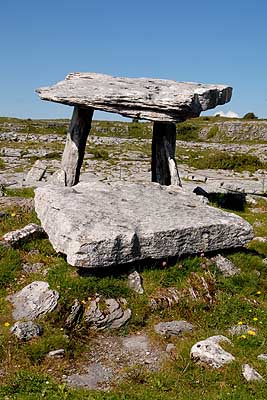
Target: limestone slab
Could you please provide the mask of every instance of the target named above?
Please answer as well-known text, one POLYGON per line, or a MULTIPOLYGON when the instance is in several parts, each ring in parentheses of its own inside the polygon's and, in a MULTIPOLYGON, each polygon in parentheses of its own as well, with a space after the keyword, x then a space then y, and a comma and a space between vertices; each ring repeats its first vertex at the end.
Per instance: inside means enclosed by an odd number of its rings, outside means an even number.
POLYGON ((206 205, 200 202, 197 196, 176 186, 162 186, 156 183, 147 183, 139 184, 120 181, 107 183, 93 181, 89 183, 81 183, 73 187, 60 187, 49 185, 35 190, 35 209, 43 227, 47 233, 52 244, 56 251, 66 254, 68 263, 79 267, 96 268, 128 263, 149 258, 156 259, 187 254, 193 254, 243 246, 254 236, 251 225, 241 218, 235 215, 206 205))
POLYGON ((70 105, 88 107, 109 112, 120 114, 127 117, 157 121, 161 121, 178 122, 187 118, 199 116, 200 112, 226 103, 231 100, 232 88, 225 85, 213 85, 190 82, 179 82, 172 80, 145 78, 131 78, 115 77, 103 74, 95 73, 77 73, 70 73, 65 79, 50 87, 43 87, 36 90, 41 99, 70 105))

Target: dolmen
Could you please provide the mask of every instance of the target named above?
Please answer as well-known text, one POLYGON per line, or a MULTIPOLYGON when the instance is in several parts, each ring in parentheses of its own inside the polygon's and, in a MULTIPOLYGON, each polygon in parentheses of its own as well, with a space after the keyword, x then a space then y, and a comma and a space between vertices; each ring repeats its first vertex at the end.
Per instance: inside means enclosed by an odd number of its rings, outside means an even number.
POLYGON ((182 188, 175 159, 176 123, 199 116, 201 112, 231 100, 232 88, 224 85, 212 85, 145 78, 120 78, 94 73, 74 73, 67 76, 65 80, 51 87, 36 90, 41 99, 75 106, 67 137, 60 170, 58 175, 61 179, 59 184, 49 185, 36 189, 35 196, 35 209, 43 227, 56 251, 66 254, 68 263, 76 267, 97 268, 121 265, 149 259, 157 259, 215 251, 243 246, 253 237, 252 227, 240 217, 206 205, 199 196, 182 188), (137 183, 120 181, 107 183, 94 180, 88 183, 79 183, 80 171, 83 160, 87 138, 90 130, 94 109, 117 113, 128 117, 153 121, 152 157, 151 162, 152 182, 137 183))

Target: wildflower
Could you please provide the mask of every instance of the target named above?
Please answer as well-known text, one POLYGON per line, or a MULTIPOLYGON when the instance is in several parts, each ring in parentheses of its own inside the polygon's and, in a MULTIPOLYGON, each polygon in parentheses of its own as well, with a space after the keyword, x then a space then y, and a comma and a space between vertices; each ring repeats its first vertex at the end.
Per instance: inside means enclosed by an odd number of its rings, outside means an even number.
POLYGON ((4 325, 5 327, 9 327, 10 325, 10 323, 9 322, 5 322, 4 325))
POLYGON ((258 321, 258 319, 259 318, 255 317, 254 316, 253 321, 258 321))
POLYGON ((84 300, 81 301, 82 304, 86 304, 86 301, 84 300))
POLYGON ((241 339, 246 339, 246 334, 245 336, 244 334, 239 337, 241 339))
POLYGON ((255 336, 256 334, 256 332, 252 330, 248 330, 247 333, 247 334, 251 336, 255 336))
POLYGON ((256 294, 259 295, 261 294, 261 291, 257 291, 256 294))
POLYGON ((238 325, 243 325, 243 321, 240 321, 239 320, 238 325))
POLYGON ((15 217, 16 215, 17 214, 13 212, 12 214, 11 212, 11 217, 15 217))
POLYGON ((247 310, 250 312, 252 312, 252 309, 247 310))

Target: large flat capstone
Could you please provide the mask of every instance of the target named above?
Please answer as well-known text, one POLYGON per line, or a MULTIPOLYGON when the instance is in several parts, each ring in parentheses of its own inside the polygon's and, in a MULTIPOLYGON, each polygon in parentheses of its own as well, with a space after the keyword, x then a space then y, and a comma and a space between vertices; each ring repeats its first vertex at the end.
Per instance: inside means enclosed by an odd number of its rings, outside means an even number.
POLYGON ((243 218, 203 204, 195 194, 174 186, 162 186, 156 183, 130 183, 121 181, 108 183, 95 181, 88 183, 80 183, 73 187, 59 187, 50 185, 35 189, 35 208, 42 225, 47 233, 52 244, 56 251, 66 254, 69 264, 80 267, 95 268, 127 263, 149 258, 155 259, 186 254, 192 254, 242 246, 246 244, 253 236, 252 228, 243 218))
POLYGON ((201 112, 229 102, 231 98, 232 88, 225 85, 204 84, 188 82, 179 82, 171 80, 144 78, 131 78, 115 77, 103 74, 95 73, 71 73, 65 79, 50 87, 43 87, 36 90, 41 99, 75 106, 88 107, 99 110, 120 114, 127 117, 157 121, 161 121, 178 122, 185 119, 198 116, 201 112))

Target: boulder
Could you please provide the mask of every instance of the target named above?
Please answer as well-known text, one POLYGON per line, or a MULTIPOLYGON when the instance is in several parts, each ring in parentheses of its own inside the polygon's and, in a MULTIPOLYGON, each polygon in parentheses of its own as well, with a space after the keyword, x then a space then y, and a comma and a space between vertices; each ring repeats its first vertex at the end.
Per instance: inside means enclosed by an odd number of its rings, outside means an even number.
POLYGON ((68 263, 76 267, 96 268, 128 263, 146 259, 157 259, 213 251, 238 247, 245 245, 253 236, 253 230, 249 223, 237 216, 201 203, 195 195, 175 186, 162 186, 156 183, 130 183, 121 181, 106 183, 94 181, 87 183, 80 183, 73 187, 61 187, 50 185, 35 190, 35 208, 42 225, 47 233, 55 250, 66 254, 68 263))
POLYGON ((25 179, 25 183, 28 184, 33 184, 36 182, 41 181, 46 171, 48 165, 46 161, 44 160, 37 160, 27 174, 25 179))
POLYGON ((235 360, 234 356, 222 348, 219 343, 222 342, 232 343, 229 339, 221 335, 216 335, 218 336, 213 336, 201 341, 197 342, 191 349, 190 355, 192 360, 199 363, 204 364, 216 369, 220 368, 226 364, 231 362, 235 360))
POLYGON ((128 274, 128 287, 134 291, 139 294, 143 294, 144 292, 144 290, 142 286, 142 279, 139 273, 135 270, 134 270, 128 274))
POLYGON ((7 296, 7 300, 11 302, 14 307, 12 314, 15 320, 25 320, 29 321, 37 318, 41 315, 45 314, 54 310, 57 305, 59 295, 57 291, 49 289, 49 286, 47 282, 39 281, 34 281, 15 294, 7 296))
POLYGON ((72 73, 67 76, 65 80, 58 83, 50 87, 45 87, 37 89, 36 91, 41 99, 76 106, 88 107, 109 112, 118 113, 126 117, 156 121, 177 122, 192 117, 199 116, 200 112, 226 103, 231 100, 232 91, 231 87, 223 85, 212 85, 189 82, 178 82, 170 80, 143 78, 132 78, 114 77, 104 74, 85 72, 87 73, 72 73))

